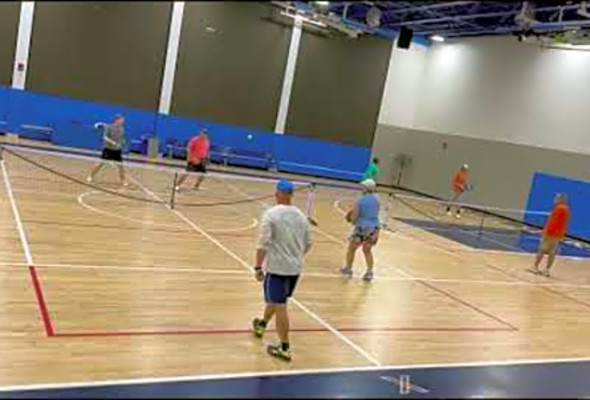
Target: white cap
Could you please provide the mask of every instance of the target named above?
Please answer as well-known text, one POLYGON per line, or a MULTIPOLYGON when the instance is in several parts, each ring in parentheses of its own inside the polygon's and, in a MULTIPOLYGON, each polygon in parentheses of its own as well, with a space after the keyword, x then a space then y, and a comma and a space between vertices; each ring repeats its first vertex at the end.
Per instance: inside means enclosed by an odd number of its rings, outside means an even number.
POLYGON ((367 189, 373 191, 376 189, 376 184, 374 180, 372 179, 367 179, 361 182, 362 187, 363 186, 367 189))
POLYGON ((468 164, 464 164, 463 167, 463 169, 469 169, 469 165, 468 164))

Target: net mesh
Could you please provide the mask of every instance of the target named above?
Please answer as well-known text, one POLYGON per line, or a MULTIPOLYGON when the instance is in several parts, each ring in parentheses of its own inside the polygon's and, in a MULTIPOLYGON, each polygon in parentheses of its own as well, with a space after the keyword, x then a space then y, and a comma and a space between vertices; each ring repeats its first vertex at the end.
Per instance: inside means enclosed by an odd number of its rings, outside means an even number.
MULTIPOLYGON (((385 206, 382 219, 387 228, 397 231, 421 229, 472 247, 491 250, 536 252, 542 236, 543 226, 536 226, 526 222, 529 216, 541 216, 543 221, 547 219, 550 213, 542 210, 524 210, 500 208, 491 206, 462 203, 451 204, 447 201, 395 192, 381 194, 385 206), (459 208, 460 214, 456 216, 459 208)), ((569 237, 562 246, 561 254, 566 255, 586 257, 590 256, 590 247, 584 242, 569 237)))
MULTIPOLYGON (((184 171, 180 166, 165 166, 134 162, 125 162, 123 166, 128 186, 122 186, 117 165, 107 162, 90 183, 87 179, 90 173, 101 161, 91 156, 75 155, 27 149, 4 148, 4 157, 9 159, 14 168, 12 176, 15 181, 16 189, 46 194, 66 195, 79 195, 81 191, 101 194, 104 202, 137 202, 153 204, 169 204, 174 207, 195 208, 234 206, 264 202, 273 199, 275 179, 243 177, 224 174, 208 173, 206 182, 198 192, 192 189, 195 179, 202 174, 184 171), (181 190, 176 190, 179 178, 184 175, 188 176, 181 190)), ((303 182, 295 182, 296 191, 302 191, 310 188, 310 184, 303 182)))

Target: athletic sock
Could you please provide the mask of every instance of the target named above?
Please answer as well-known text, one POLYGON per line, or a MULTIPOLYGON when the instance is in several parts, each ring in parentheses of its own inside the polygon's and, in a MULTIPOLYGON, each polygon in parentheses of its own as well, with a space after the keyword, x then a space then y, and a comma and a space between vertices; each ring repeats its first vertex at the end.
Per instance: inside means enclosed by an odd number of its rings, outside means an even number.
POLYGON ((289 343, 281 343, 281 347, 283 351, 289 351, 290 345, 289 343))

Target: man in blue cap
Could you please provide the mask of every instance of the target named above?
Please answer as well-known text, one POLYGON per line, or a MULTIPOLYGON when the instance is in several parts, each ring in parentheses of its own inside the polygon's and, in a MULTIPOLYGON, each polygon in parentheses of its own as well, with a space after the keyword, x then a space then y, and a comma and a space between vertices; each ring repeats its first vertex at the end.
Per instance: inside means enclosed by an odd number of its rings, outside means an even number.
POLYGON ((311 247, 311 230, 307 218, 304 213, 292 204, 294 189, 293 183, 287 180, 281 180, 277 183, 275 196, 277 204, 263 213, 260 226, 260 234, 256 253, 255 276, 258 281, 264 282, 264 294, 266 305, 263 318, 255 318, 252 322, 254 334, 258 337, 262 337, 269 322, 276 314, 276 328, 280 341, 280 345, 269 345, 266 350, 270 355, 289 362, 291 358, 289 338, 289 319, 287 311, 287 299, 292 296, 302 269, 303 258, 311 247))

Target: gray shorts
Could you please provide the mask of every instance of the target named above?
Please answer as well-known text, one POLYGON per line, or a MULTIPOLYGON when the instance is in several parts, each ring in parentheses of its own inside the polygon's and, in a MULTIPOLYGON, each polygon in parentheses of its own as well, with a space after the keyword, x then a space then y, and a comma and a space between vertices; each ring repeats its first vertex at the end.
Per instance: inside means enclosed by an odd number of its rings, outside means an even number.
POLYGON ((349 237, 349 242, 358 244, 365 243, 369 243, 373 245, 377 243, 379 236, 379 231, 380 231, 379 227, 367 228, 355 227, 349 237))

